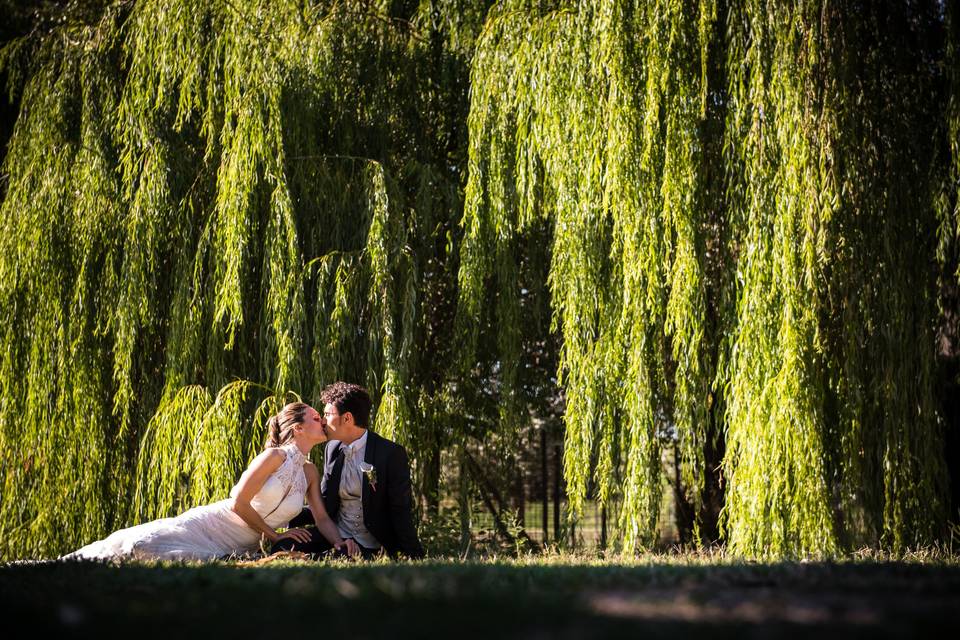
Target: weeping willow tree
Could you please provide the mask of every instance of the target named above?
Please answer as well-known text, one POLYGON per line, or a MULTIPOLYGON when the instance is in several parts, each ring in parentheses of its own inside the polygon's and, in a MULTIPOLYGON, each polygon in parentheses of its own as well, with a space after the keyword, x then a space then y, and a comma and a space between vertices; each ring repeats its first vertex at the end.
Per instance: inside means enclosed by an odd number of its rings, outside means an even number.
POLYGON ((617 515, 617 546, 627 553, 656 543, 667 461, 672 452, 675 490, 688 503, 705 539, 712 539, 718 486, 723 488, 722 534, 732 552, 748 557, 829 555, 866 544, 899 550, 936 540, 944 523, 943 437, 933 386, 936 275, 957 234, 957 3, 685 0, 503 0, 495 4, 457 0, 266 1, 126 0, 71 4, 63 21, 7 44, 0 60, 21 110, 7 148, 0 228, 0 452, 0 555, 6 558, 54 555, 116 528, 222 496, 262 443, 264 419, 291 397, 313 398, 334 378, 364 382, 376 397, 376 429, 410 447, 419 494, 436 510, 446 448, 468 463, 467 434, 515 443, 530 418, 530 394, 564 400, 564 471, 572 523, 593 497, 617 515), (557 358, 558 381, 530 380, 530 362, 557 358))
MULTIPOLYGON (((937 160, 927 147, 943 117, 936 37, 943 22, 937 3, 851 6, 809 1, 783 3, 608 0, 582 3, 509 2, 489 18, 472 69, 469 166, 460 283, 461 303, 468 318, 478 314, 491 286, 500 293, 499 331, 509 334, 519 258, 528 244, 551 242, 549 280, 554 322, 562 335, 561 374, 567 400, 564 471, 574 521, 592 486, 600 503, 618 500, 621 548, 628 550, 650 545, 657 533, 663 444, 673 442, 682 460, 682 480, 695 501, 702 495, 714 420, 723 423, 724 534, 733 553, 751 556, 829 555, 864 543, 898 549, 934 541, 944 525, 942 435, 932 391, 937 160)), ((517 358, 506 339, 501 358, 517 358)))
POLYGON ((452 328, 456 256, 449 251, 462 208, 460 167, 465 150, 466 70, 471 42, 483 16, 483 4, 452 2, 141 1, 106 3, 101 11, 67 14, 61 25, 11 42, 3 51, 3 64, 21 109, 4 161, 8 182, 2 208, 0 308, 4 319, 0 411, 2 557, 35 557, 59 553, 125 524, 174 513, 187 506, 223 496, 263 440, 265 418, 290 397, 316 398, 323 386, 338 378, 366 383, 378 405, 375 428, 416 451, 418 480, 435 495, 444 424, 428 407, 443 393, 441 373, 430 358, 442 359, 452 328))

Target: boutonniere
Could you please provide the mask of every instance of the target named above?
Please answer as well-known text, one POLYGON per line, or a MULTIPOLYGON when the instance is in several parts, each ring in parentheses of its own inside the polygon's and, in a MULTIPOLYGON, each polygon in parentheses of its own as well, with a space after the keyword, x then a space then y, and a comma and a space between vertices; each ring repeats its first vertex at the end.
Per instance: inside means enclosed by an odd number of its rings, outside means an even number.
POLYGON ((377 479, 376 468, 372 464, 365 462, 361 462, 359 466, 361 472, 365 475, 370 486, 373 491, 376 491, 376 483, 377 479))

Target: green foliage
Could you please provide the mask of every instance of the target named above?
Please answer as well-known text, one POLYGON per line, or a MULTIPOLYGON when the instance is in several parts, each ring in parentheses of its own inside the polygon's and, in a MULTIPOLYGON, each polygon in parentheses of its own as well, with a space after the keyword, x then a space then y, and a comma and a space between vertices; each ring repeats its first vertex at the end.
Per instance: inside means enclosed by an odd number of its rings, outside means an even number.
MULTIPOLYGON (((589 491, 620 506, 620 544, 625 551, 651 544, 657 532, 662 442, 674 441, 680 455, 682 484, 695 508, 703 493, 705 454, 720 425, 726 442, 724 532, 733 553, 748 556, 830 555, 842 548, 880 544, 897 550, 936 540, 944 523, 942 438, 932 392, 935 201, 942 166, 927 146, 944 111, 936 58, 942 19, 936 8, 905 3, 838 7, 817 1, 743 3, 608 0, 599 2, 505 3, 491 16, 473 59, 469 158, 460 282, 461 307, 474 318, 492 285, 507 302, 516 294, 515 266, 528 246, 552 241, 549 280, 554 322, 563 336, 560 371, 566 398, 565 475, 573 519, 589 491), (552 233, 538 236, 534 220, 547 220, 552 233)), ((501 360, 517 360, 518 352, 501 340, 501 360)), ((510 314, 496 328, 511 332, 510 314)))
MULTIPOLYGON (((600 501, 606 503, 615 492, 622 500, 620 515, 623 549, 653 542, 660 499, 660 446, 665 394, 673 408, 670 420, 680 439, 685 479, 694 487, 702 484, 705 398, 712 366, 701 342, 704 333, 703 218, 700 132, 707 81, 701 54, 712 36, 713 4, 603 2, 547 11, 505 11, 491 18, 474 58, 470 154, 461 278, 461 302, 471 315, 481 302, 485 279, 497 280, 505 298, 520 251, 543 240, 534 221, 545 216, 551 223, 552 254, 549 279, 554 320, 562 334, 561 372, 566 398, 565 476, 573 517, 578 516, 592 480, 590 460, 598 456, 595 480, 600 501)), ((497 327, 502 333, 514 326, 508 313, 497 327)), ((516 351, 501 350, 502 360, 516 360, 516 351)))
POLYGON ((769 12, 759 3, 732 10, 729 23, 743 27, 732 33, 728 67, 732 67, 728 135, 738 139, 728 144, 735 149, 734 161, 745 176, 731 201, 742 224, 738 274, 740 282, 736 337, 732 349, 727 417, 730 453, 726 462, 729 479, 726 507, 730 545, 736 551, 749 554, 832 553, 838 544, 829 506, 825 462, 822 348, 818 343, 819 268, 832 249, 818 232, 824 232, 837 194, 825 151, 818 148, 819 104, 807 92, 819 90, 815 57, 820 37, 817 7, 802 3, 769 12))
MULTIPOLYGON (((942 263, 951 251, 956 252, 960 239, 960 9, 955 2, 946 2, 946 39, 945 66, 948 76, 946 121, 947 141, 950 157, 950 167, 946 174, 938 205, 940 220, 939 236, 940 242, 938 257, 942 263)), ((960 271, 956 271, 956 277, 960 279, 960 271)))
POLYGON ((944 525, 942 439, 933 401, 933 249, 928 230, 934 228, 933 156, 925 148, 936 127, 937 101, 936 79, 924 70, 932 51, 902 43, 922 40, 937 21, 932 8, 870 7, 867 18, 803 1, 771 13, 761 3, 730 15, 730 23, 742 27, 732 33, 728 63, 731 106, 726 134, 733 165, 744 172, 731 197, 734 220, 743 221, 738 263, 739 292, 737 337, 732 350, 728 412, 727 521, 731 546, 737 552, 775 557, 797 553, 831 554, 841 547, 882 544, 897 550, 935 540, 944 525))

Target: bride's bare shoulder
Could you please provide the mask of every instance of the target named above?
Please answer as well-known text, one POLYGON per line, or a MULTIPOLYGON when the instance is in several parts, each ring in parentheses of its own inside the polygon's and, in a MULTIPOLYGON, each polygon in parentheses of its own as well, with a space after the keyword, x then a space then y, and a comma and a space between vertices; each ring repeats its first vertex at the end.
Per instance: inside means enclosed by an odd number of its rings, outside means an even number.
POLYGON ((268 460, 273 459, 283 461, 286 457, 286 451, 278 447, 270 447, 261 452, 255 459, 268 460))
POLYGON ((272 447, 266 449, 258 454, 251 462, 248 469, 265 468, 271 471, 274 470, 282 464, 286 457, 286 452, 278 448, 272 447))

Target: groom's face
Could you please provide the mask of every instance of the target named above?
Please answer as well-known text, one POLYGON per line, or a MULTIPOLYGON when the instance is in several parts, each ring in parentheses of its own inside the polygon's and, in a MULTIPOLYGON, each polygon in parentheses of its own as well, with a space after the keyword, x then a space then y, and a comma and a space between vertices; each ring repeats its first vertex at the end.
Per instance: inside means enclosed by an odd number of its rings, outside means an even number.
POLYGON ((329 403, 324 406, 323 420, 324 424, 323 428, 325 433, 329 439, 337 439, 337 432, 341 425, 341 417, 335 405, 329 403))

